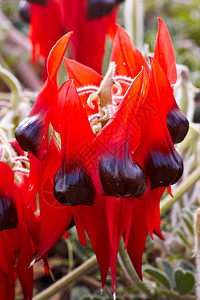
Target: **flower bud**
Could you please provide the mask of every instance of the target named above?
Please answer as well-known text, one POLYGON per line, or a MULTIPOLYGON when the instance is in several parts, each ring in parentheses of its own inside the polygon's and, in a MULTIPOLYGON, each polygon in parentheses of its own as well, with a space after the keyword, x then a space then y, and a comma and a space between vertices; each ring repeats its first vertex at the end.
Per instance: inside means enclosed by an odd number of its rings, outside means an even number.
POLYGON ((147 166, 146 170, 147 176, 150 180, 152 189, 163 186, 163 187, 167 187, 171 185, 171 184, 175 184, 180 178, 182 176, 183 170, 183 163, 181 158, 179 154, 175 151, 166 154, 158 151, 152 151, 148 157, 147 162, 147 166))
POLYGON ((17 227, 18 221, 17 211, 16 206, 13 200, 8 196, 3 195, 5 194, 0 194, 0 231, 2 230, 9 229, 13 229, 17 227))
POLYGON ((65 166, 61 165, 56 174, 54 180, 53 192, 56 199, 58 201, 62 204, 68 206, 68 205, 72 206, 79 205, 92 205, 94 199, 95 193, 95 189, 92 181, 90 177, 86 171, 79 167, 72 168, 68 174, 65 170, 65 166))
POLYGON ((172 140, 174 144, 179 143, 184 139, 188 131, 189 127, 189 123, 187 119, 180 109, 178 108, 173 107, 169 112, 166 119, 168 128, 172 138, 172 140))
POLYGON ((99 18, 109 14, 113 9, 117 3, 116 2, 115 0, 89 0, 88 3, 87 12, 88 10, 88 15, 89 19, 99 18))
POLYGON ((27 23, 29 24, 31 19, 30 13, 30 9, 29 4, 26 0, 21 0, 19 4, 19 9, 18 7, 19 14, 22 20, 27 23))
POLYGON ((139 197, 143 195, 146 190, 147 186, 146 176, 140 167, 135 161, 131 161, 128 159, 117 159, 113 157, 107 157, 101 159, 99 165, 99 173, 101 184, 103 188, 105 195, 114 195, 118 197, 139 197))
POLYGON ((16 139, 20 146, 24 151, 26 151, 30 152, 36 156, 38 155, 38 152, 40 147, 40 143, 42 139, 41 123, 38 115, 35 116, 29 117, 28 117, 23 120, 16 129, 15 131, 15 135, 16 139))

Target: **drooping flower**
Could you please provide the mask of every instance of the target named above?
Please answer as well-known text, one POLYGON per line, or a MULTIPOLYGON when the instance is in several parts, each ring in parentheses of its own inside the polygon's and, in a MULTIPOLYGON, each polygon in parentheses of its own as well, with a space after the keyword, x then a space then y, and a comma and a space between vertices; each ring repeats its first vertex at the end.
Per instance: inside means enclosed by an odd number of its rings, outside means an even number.
POLYGON ((27 300, 32 298, 33 288, 33 269, 30 265, 33 256, 37 249, 39 236, 39 223, 34 214, 34 205, 27 207, 24 204, 23 197, 25 193, 24 185, 26 185, 26 181, 23 181, 16 183, 14 179, 14 173, 8 165, 0 161, 0 175, 1 179, 0 190, 0 204, 1 208, 0 225, 0 275, 1 279, 0 286, 0 294, 3 299, 15 300, 15 279, 18 278, 21 284, 24 297, 27 300))
MULTIPOLYGON (((38 98, 30 116, 40 114, 40 108, 45 103, 45 108, 39 116, 41 121, 37 141, 37 151, 32 151, 31 142, 27 139, 35 127, 31 128, 27 136, 22 134, 24 142, 29 146, 23 149, 33 152, 31 160, 37 162, 31 165, 30 171, 29 184, 36 187, 26 195, 26 201, 31 202, 38 190, 40 207, 40 236, 36 260, 45 255, 64 233, 73 219, 75 224, 80 242, 85 246, 87 242, 85 233, 87 233, 98 260, 103 286, 110 266, 112 278, 113 289, 115 293, 117 254, 121 238, 123 238, 130 258, 139 276, 142 277, 141 267, 144 248, 148 233, 152 236, 153 232, 157 233, 161 238, 159 205, 160 199, 166 188, 170 189, 170 185, 178 181, 182 173, 183 167, 182 160, 174 147, 174 143, 181 140, 187 134, 187 120, 180 116, 179 109, 174 99, 172 86, 176 80, 176 69, 173 49, 167 28, 162 20, 159 20, 159 26, 154 58, 150 58, 150 68, 141 53, 132 43, 130 38, 122 27, 117 26, 109 67, 104 78, 95 71, 73 60, 65 59, 65 65, 70 79, 58 89, 56 83, 57 72, 70 36, 63 36, 50 53, 48 63, 49 77, 43 91, 38 98), (52 102, 46 101, 45 95, 50 95, 54 95, 52 102), (165 53, 163 44, 167 40, 169 53, 165 53), (51 122, 51 137, 47 141, 47 133, 51 122), (178 122, 174 129, 172 126, 173 118, 178 122), (46 142, 43 153, 38 145, 42 145, 46 142), (57 132, 61 138, 59 142, 57 132)), ((21 124, 17 130, 19 138, 23 128, 21 124)), ((24 133, 28 132, 25 126, 24 133)))
POLYGON ((57 73, 68 44, 71 34, 72 33, 67 33, 63 38, 58 41, 52 49, 49 55, 47 63, 48 78, 47 79, 35 102, 33 107, 28 117, 23 120, 20 124, 15 131, 15 136, 21 148, 25 151, 30 152, 40 159, 42 159, 47 150, 47 136, 48 128, 50 120, 47 116, 51 113, 51 109, 56 101, 57 99, 58 86, 57 85, 57 73))
MULTIPOLYGON (((116 9, 108 9, 110 14, 106 15, 101 13, 101 16, 93 16, 90 20, 91 14, 90 12, 88 16, 87 6, 90 9, 91 5, 87 0, 82 1, 76 0, 75 1, 69 0, 47 0, 45 1, 29 1, 29 9, 24 3, 21 12, 24 15, 29 13, 30 17, 30 32, 29 36, 32 44, 32 54, 31 58, 33 62, 35 59, 44 58, 45 62, 47 61, 48 54, 55 43, 65 32, 74 30, 74 34, 72 39, 70 51, 70 57, 94 69, 101 74, 103 57, 105 49, 105 40, 107 35, 113 39, 115 31, 116 9)), ((112 5, 112 8, 120 2, 118 1, 112 5)), ((98 11, 102 12, 102 7, 98 11)), ((26 20, 29 18, 25 16, 26 20)))

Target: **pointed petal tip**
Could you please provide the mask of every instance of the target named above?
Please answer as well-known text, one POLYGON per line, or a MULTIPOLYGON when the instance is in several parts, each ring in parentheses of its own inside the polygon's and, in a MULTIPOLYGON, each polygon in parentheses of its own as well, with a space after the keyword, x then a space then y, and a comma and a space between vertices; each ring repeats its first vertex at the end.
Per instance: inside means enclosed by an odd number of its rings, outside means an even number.
POLYGON ((73 32, 71 32, 73 31, 69 32, 60 38, 52 48, 47 59, 47 70, 48 74, 51 79, 56 75, 59 67, 64 55, 70 39, 73 32))
POLYGON ((35 264, 36 260, 36 258, 32 260, 28 268, 34 267, 32 266, 35 264))

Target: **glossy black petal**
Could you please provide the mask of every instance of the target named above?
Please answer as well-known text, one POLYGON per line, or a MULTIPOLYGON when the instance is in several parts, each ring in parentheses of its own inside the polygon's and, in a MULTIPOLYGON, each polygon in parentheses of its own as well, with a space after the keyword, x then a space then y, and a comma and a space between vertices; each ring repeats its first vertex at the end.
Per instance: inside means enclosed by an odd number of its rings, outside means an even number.
POLYGON ((17 227, 18 219, 16 207, 14 201, 8 198, 3 195, 0 195, 0 230, 13 229, 17 227))
POLYGON ((128 159, 124 159, 122 160, 114 158, 107 157, 100 160, 99 167, 99 175, 102 187, 105 195, 114 195, 118 197, 139 197, 145 193, 147 186, 146 177, 144 173, 137 163, 128 159))
POLYGON ((183 163, 181 158, 179 154, 175 151, 173 151, 173 155, 171 152, 167 154, 161 153, 159 151, 155 151, 150 153, 149 154, 146 163, 147 164, 146 173, 147 176, 150 180, 152 189, 163 186, 163 187, 167 187, 175 183, 179 180, 182 175, 183 171, 183 163))
POLYGON ((87 9, 88 13, 88 18, 90 19, 102 17, 109 14, 118 3, 122 1, 110 0, 88 0, 88 5, 87 9))
POLYGON ((30 3, 42 5, 45 5, 46 4, 48 0, 26 0, 30 3))
POLYGON ((30 13, 30 9, 29 4, 26 0, 21 0, 19 4, 19 9, 18 7, 19 14, 22 20, 29 24, 31 19, 30 13))
POLYGON ((58 170, 55 176, 54 181, 54 187, 53 189, 55 198, 62 204, 67 206, 69 205, 73 206, 78 205, 92 205, 94 199, 95 193, 95 189, 92 181, 90 177, 86 171, 79 167, 76 167, 69 172, 69 175, 64 169, 62 165, 58 170))
POLYGON ((177 108, 172 108, 169 112, 166 119, 168 128, 172 138, 172 140, 174 144, 179 143, 184 139, 189 129, 189 123, 187 119, 183 113, 177 108))
POLYGON ((41 125, 40 118, 37 116, 31 116, 33 117, 28 117, 23 120, 16 129, 15 131, 15 135, 16 139, 20 146, 24 151, 26 151, 30 152, 36 156, 38 155, 38 150, 39 150, 42 139, 41 125))

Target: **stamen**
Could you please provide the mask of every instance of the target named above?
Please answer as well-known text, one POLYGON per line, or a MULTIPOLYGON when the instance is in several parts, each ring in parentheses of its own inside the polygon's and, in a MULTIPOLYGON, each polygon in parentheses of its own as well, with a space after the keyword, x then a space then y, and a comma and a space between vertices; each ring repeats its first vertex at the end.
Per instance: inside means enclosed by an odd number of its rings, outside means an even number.
POLYGON ((93 100, 94 100, 98 98, 98 94, 99 93, 95 92, 91 94, 90 95, 87 100, 87 103, 90 108, 94 109, 95 107, 93 103, 92 104, 93 100))
POLYGON ((24 174, 28 176, 29 174, 29 170, 28 170, 24 168, 16 167, 12 169, 14 173, 15 172, 19 172, 24 174))
POLYGON ((11 104, 9 102, 5 101, 0 101, 0 107, 10 108, 11 106, 11 104))
POLYGON ((115 76, 114 79, 115 81, 119 81, 126 84, 130 85, 133 81, 133 79, 129 77, 123 76, 115 76))
POLYGON ((123 100, 124 96, 114 96, 113 101, 118 104, 120 102, 123 100))
POLYGON ((23 156, 19 156, 17 157, 16 157, 12 160, 17 161, 30 163, 30 161, 27 157, 23 156))
POLYGON ((122 91, 122 87, 120 83, 115 80, 114 81, 114 85, 117 89, 117 93, 114 94, 114 96, 117 95, 115 96, 121 95, 122 91))
POLYGON ((92 129, 95 135, 96 134, 97 135, 101 130, 102 128, 101 123, 97 123, 99 124, 93 126, 92 129))
POLYGON ((98 92, 98 87, 94 86, 83 86, 85 87, 77 88, 77 91, 79 95, 89 93, 98 92))
POLYGON ((98 120, 98 122, 101 117, 101 115, 99 114, 95 114, 90 116, 88 117, 90 118, 88 118, 91 125, 94 121, 98 120))

